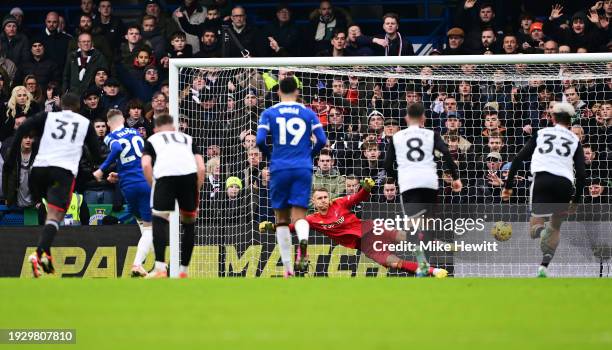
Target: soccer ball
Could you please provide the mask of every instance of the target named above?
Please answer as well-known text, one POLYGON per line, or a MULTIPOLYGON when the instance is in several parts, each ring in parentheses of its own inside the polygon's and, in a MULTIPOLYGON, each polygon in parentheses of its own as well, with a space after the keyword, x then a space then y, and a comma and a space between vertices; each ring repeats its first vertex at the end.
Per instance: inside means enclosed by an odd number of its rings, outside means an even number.
POLYGON ((497 221, 491 230, 491 233, 494 238, 499 241, 506 241, 510 239, 512 235, 512 227, 509 223, 501 221, 497 221))

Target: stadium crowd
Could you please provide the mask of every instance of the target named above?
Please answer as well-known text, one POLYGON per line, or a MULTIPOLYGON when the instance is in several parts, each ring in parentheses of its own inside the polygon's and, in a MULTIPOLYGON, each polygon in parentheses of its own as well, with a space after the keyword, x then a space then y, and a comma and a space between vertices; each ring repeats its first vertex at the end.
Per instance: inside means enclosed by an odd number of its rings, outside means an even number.
MULTIPOLYGON (((356 192, 363 177, 375 178, 379 191, 372 200, 390 204, 399 201, 397 185, 382 169, 386 146, 394 133, 405 125, 404 112, 411 103, 425 104, 429 126, 441 133, 460 169, 465 189, 459 194, 451 193, 448 174, 441 171, 443 199, 450 202, 471 203, 501 202, 500 193, 513 156, 537 129, 549 124, 549 108, 557 101, 571 102, 577 112, 572 128, 582 141, 587 159, 589 181, 584 198, 588 202, 609 202, 609 162, 612 158, 612 78, 558 81, 503 79, 526 71, 519 65, 512 71, 496 70, 497 80, 467 79, 481 68, 466 64, 455 70, 457 80, 425 79, 443 68, 425 65, 420 71, 422 79, 370 78, 344 70, 332 75, 286 70, 182 70, 180 82, 180 128, 198 139, 206 157, 207 178, 202 207, 205 220, 213 222, 219 216, 261 221, 273 217, 268 200, 269 172, 266 161, 255 145, 255 128, 261 111, 277 102, 278 80, 293 76, 301 90, 303 102, 319 115, 330 142, 314 162, 314 187, 326 186, 334 197, 356 192)), ((76 23, 68 23, 56 12, 47 13, 42 31, 32 31, 21 24, 28 14, 16 6, 1 21, 0 46, 0 164, 7 153, 14 131, 29 117, 40 111, 58 111, 60 95, 68 91, 82 96, 82 114, 94 123, 103 155, 109 153, 103 139, 108 132, 106 113, 110 108, 124 111, 127 127, 137 128, 144 139, 154 133, 152 120, 168 110, 168 68, 169 58, 333 56, 406 56, 416 54, 411 40, 400 28, 401 14, 386 13, 381 20, 379 33, 363 33, 348 10, 334 6, 332 1, 323 1, 310 13, 308 26, 297 25, 289 4, 278 4, 273 22, 262 27, 250 24, 246 9, 228 0, 184 0, 172 13, 157 0, 144 0, 141 16, 128 23, 113 14, 113 0, 81 0, 81 12, 76 23), (220 42, 226 32, 230 39, 225 46, 220 42)), ((609 23, 612 19, 612 0, 585 3, 585 9, 569 14, 558 4, 547 13, 522 13, 514 24, 496 17, 496 6, 486 1, 460 0, 443 46, 432 50, 429 55, 456 55, 609 52, 612 46, 609 23)), ((28 189, 28 174, 37 151, 37 134, 23 138, 17 170, 2 174, 2 198, 10 208, 45 208, 33 201, 28 189)), ((116 210, 123 206, 123 197, 115 184, 94 179, 91 173, 99 167, 84 154, 75 189, 81 204, 113 204, 116 210)), ((526 201, 530 178, 523 172, 515 201, 526 201)))

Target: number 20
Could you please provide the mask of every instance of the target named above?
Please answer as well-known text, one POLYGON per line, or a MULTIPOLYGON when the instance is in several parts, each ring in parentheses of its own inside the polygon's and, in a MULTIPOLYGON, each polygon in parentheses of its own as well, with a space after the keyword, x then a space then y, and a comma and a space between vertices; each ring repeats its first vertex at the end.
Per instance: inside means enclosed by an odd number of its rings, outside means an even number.
POLYGON ((122 164, 126 164, 131 162, 137 159, 135 155, 127 156, 133 146, 134 151, 138 157, 142 158, 142 153, 141 149, 144 145, 144 140, 140 136, 136 136, 131 139, 131 143, 126 139, 118 139, 117 141, 121 144, 123 149, 120 155, 120 160, 122 164))
POLYGON ((291 118, 287 120, 284 118, 276 118, 276 122, 279 126, 279 145, 287 145, 287 133, 293 136, 289 144, 294 146, 298 144, 305 133, 306 129, 306 125, 305 121, 300 118, 291 118))

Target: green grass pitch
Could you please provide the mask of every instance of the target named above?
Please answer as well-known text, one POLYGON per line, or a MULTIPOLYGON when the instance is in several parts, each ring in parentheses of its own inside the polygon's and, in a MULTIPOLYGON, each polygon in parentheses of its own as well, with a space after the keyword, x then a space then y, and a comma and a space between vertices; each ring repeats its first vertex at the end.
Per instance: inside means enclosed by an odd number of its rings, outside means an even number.
POLYGON ((373 279, 364 278, 348 279, 307 278, 290 280, 274 279, 195 279, 191 280, 67 279, 0 279, 0 288, 2 292, 0 328, 76 328, 77 345, 0 345, 0 349, 206 349, 463 349, 612 349, 612 279, 448 279, 444 280, 403 278, 373 279))

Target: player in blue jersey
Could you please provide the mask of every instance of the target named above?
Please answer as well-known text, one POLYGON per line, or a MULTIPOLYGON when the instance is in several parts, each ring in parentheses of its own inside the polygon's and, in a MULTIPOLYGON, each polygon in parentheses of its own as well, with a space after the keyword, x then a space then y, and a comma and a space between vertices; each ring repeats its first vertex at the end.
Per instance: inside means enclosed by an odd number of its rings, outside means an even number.
POLYGON ((293 222, 299 242, 296 258, 295 269, 300 272, 306 272, 308 266, 307 249, 309 225, 305 219, 311 191, 313 171, 313 155, 317 154, 324 146, 327 140, 321 124, 316 114, 302 104, 297 102, 298 92, 296 81, 292 78, 286 78, 280 81, 278 93, 281 102, 265 110, 262 114, 259 122, 256 142, 259 149, 270 158, 270 192, 272 207, 275 213, 276 225, 276 235, 285 271, 284 276, 288 277, 294 274, 291 264, 291 241, 289 224, 293 222), (268 132, 272 136, 272 149, 271 154, 266 142, 268 132), (316 144, 312 147, 311 134, 316 137, 316 144))
POLYGON ((110 150, 108 157, 93 175, 100 181, 112 164, 117 162, 117 174, 111 173, 108 180, 115 183, 117 177, 123 195, 127 202, 132 215, 137 219, 141 232, 141 237, 138 243, 137 250, 131 272, 133 277, 144 277, 148 274, 142 265, 152 247, 153 238, 151 222, 152 220, 150 204, 151 187, 146 182, 141 165, 142 151, 144 147, 144 141, 137 130, 124 127, 125 120, 121 111, 112 108, 107 115, 107 123, 111 132, 106 136, 105 141, 110 150))

